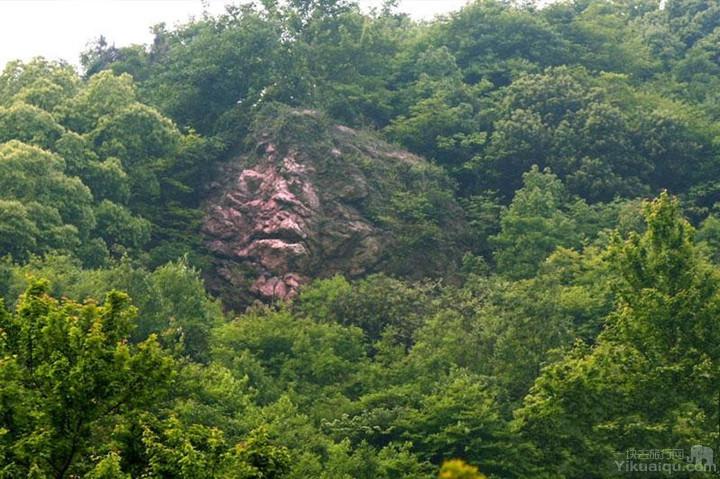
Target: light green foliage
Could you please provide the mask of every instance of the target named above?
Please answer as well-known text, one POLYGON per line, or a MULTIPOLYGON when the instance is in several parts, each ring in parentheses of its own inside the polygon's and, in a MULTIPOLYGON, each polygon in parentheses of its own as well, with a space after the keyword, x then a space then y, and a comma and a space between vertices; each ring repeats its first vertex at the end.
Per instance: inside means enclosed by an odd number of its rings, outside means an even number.
POLYGON ((250 430, 247 421, 231 420, 237 427, 234 431, 227 423, 241 410, 251 408, 252 393, 246 386, 247 380, 237 380, 220 366, 181 365, 162 348, 155 335, 141 342, 130 341, 137 313, 124 293, 110 292, 101 306, 90 299, 82 304, 66 299, 59 301, 48 295, 48 282, 34 281, 20 298, 13 314, 0 305, 0 395, 2 399, 0 434, 1 477, 80 477, 118 479, 132 477, 237 478, 282 477, 289 467, 288 451, 271 440, 263 429, 250 430))
POLYGON ((0 77, 0 103, 4 106, 10 106, 16 99, 49 112, 53 112, 68 98, 77 93, 80 82, 74 69, 68 64, 49 61, 41 58, 37 58, 29 62, 13 61, 7 63, 0 77))
POLYGON ((196 425, 189 426, 181 424, 177 419, 171 418, 164 422, 151 425, 147 424, 143 425, 142 442, 148 457, 147 477, 157 478, 170 476, 185 479, 197 477, 217 477, 221 466, 222 454, 223 450, 227 448, 222 434, 219 430, 196 425))
POLYGON ((500 230, 500 219, 502 210, 502 206, 498 200, 496 192, 492 191, 487 191, 478 195, 473 195, 467 198, 463 198, 461 204, 463 208, 467 222, 467 227, 472 237, 473 253, 479 254, 487 258, 491 257, 493 248, 491 244, 491 237, 497 235, 500 230))
POLYGON ((84 180, 92 190, 94 197, 98 201, 103 201, 107 200, 112 201, 119 205, 127 204, 130 196, 130 187, 128 175, 123 168, 121 162, 116 158, 109 158, 103 161, 91 161, 86 163, 83 168, 82 175, 84 180))
POLYGON ((251 379, 253 385, 264 394, 272 398, 272 393, 292 385, 305 397, 322 397, 323 391, 347 390, 357 386, 355 372, 364 360, 365 354, 361 331, 356 328, 348 328, 334 324, 320 324, 308 319, 297 319, 285 311, 256 311, 220 327, 215 333, 214 344, 214 355, 221 363, 241 376, 247 374, 251 379))
POLYGON ((104 458, 88 473, 84 477, 87 479, 130 479, 130 475, 122 472, 120 460, 119 456, 114 453, 110 453, 104 458))
POLYGON ((137 97, 132 77, 128 75, 116 76, 109 72, 101 72, 89 80, 83 89, 66 104, 64 114, 64 123, 68 125, 68 128, 79 133, 87 133, 94 129, 98 122, 103 118, 111 117, 136 103, 137 97))
POLYGON ((290 468, 290 457, 287 450, 283 447, 274 445, 269 442, 267 433, 261 429, 252 432, 246 441, 237 445, 229 455, 230 467, 226 466, 226 473, 220 476, 228 479, 232 478, 251 479, 261 478, 274 479, 280 479, 285 476, 290 468))
POLYGON ((501 418, 491 390, 483 382, 482 378, 470 375, 462 371, 455 371, 444 381, 439 382, 433 392, 423 398, 418 405, 401 415, 397 422, 403 437, 413 442, 421 456, 436 463, 447 457, 465 457, 472 461, 481 465, 485 470, 500 472, 514 465, 510 463, 503 464, 503 459, 507 460, 509 454, 502 449, 508 445, 503 445, 507 434, 506 425, 501 418))
POLYGON ((18 102, 7 108, 0 108, 0 143, 15 140, 40 147, 44 149, 52 149, 54 144, 64 134, 64 129, 56 122, 51 114, 37 107, 24 103, 18 102))
POLYGON ((222 431, 223 436, 230 445, 242 440, 250 430, 257 426, 254 419, 259 412, 256 406, 257 393, 248 384, 250 379, 246 376, 236 376, 216 361, 206 366, 195 363, 186 364, 178 374, 177 393, 173 401, 172 410, 174 415, 182 424, 200 424, 222 431))
POLYGON ((624 309, 616 318, 617 334, 625 340, 634 344, 646 355, 653 359, 658 355, 665 358, 681 355, 702 354, 715 361, 719 351, 716 346, 718 330, 713 319, 715 308, 719 307, 718 298, 720 283, 716 272, 701 256, 693 243, 694 230, 681 215, 678 202, 670 197, 667 193, 663 193, 656 201, 646 207, 646 218, 648 229, 642 236, 635 234, 623 245, 616 245, 614 252, 618 255, 617 264, 624 281, 621 285, 620 296, 624 309))
MULTIPOLYGON (((23 260, 29 253, 42 254, 54 250, 74 252, 89 265, 104 264, 108 251, 117 256, 126 253, 137 255, 152 238, 154 245, 162 246, 161 260, 168 261, 188 252, 189 244, 197 243, 187 237, 197 226, 195 208, 200 200, 196 190, 207 173, 202 173, 220 152, 220 146, 214 141, 180 133, 173 123, 153 109, 138 102, 133 79, 128 75, 117 76, 103 71, 83 84, 72 70, 60 64, 35 60, 29 63, 11 62, 0 77, 0 143, 4 184, 1 196, 3 200, 22 200, 28 210, 28 220, 37 224, 34 230, 27 222, 20 230, 25 237, 32 231, 32 237, 2 251, 23 260)), ((15 208, 14 217, 23 216, 15 208)))
POLYGON ((602 254, 592 247, 581 253, 561 248, 550 257, 535 278, 513 282, 497 278, 483 278, 471 274, 462 288, 447 288, 437 313, 428 319, 415 336, 416 343, 409 356, 417 375, 447 371, 456 366, 466 368, 477 374, 494 378, 502 405, 512 408, 526 395, 543 366, 556 360, 555 349, 571 346, 576 336, 594 341, 606 316, 612 307, 613 296, 610 290, 608 266, 602 254))
POLYGON ((207 359, 210 330, 222 320, 224 316, 219 304, 208 296, 198 272, 184 260, 167 264, 151 272, 132 264, 127 259, 96 270, 82 269, 77 260, 67 256, 52 255, 42 260, 36 259, 24 266, 12 268, 4 288, 0 288, 9 304, 13 304, 27 285, 29 276, 48 278, 53 295, 69 297, 79 301, 89 298, 101 297, 113 289, 127 291, 140 312, 130 337, 135 341, 141 341, 154 334, 160 338, 160 342, 181 356, 189 356, 198 361, 203 361, 207 359))
POLYGON ((7 244, 3 254, 13 253, 18 259, 25 259, 29 253, 42 253, 55 249, 75 252, 80 240, 87 239, 95 225, 95 218, 92 209, 92 197, 88 188, 78 179, 64 175, 65 165, 61 157, 40 149, 14 140, 0 145, 0 187, 3 199, 3 221, 9 230, 17 228, 14 233, 8 233, 17 236, 18 243, 7 244))
POLYGON ((492 238, 495 248, 495 258, 499 271, 512 278, 524 278, 532 276, 536 273, 542 261, 558 246, 575 247, 580 245, 577 222, 566 212, 569 202, 569 198, 561 181, 549 171, 541 172, 536 166, 523 176, 524 184, 523 188, 517 191, 510 206, 501 215, 499 234, 492 238))
POLYGON ((646 207, 647 231, 642 235, 632 235, 626 242, 617 241, 611 248, 611 265, 619 272, 620 280, 616 285, 618 298, 615 309, 608 319, 610 326, 602 332, 595 347, 578 345, 561 360, 543 371, 518 414, 522 432, 536 443, 540 463, 557 465, 563 477, 572 477, 601 458, 622 452, 640 442, 653 446, 673 444, 683 448, 701 442, 710 443, 715 439, 717 386, 710 371, 717 367, 719 330, 716 320, 720 303, 718 274, 701 255, 692 242, 693 228, 681 217, 677 201, 665 193, 646 207), (544 447, 551 442, 554 448, 544 447))
POLYGON ((474 150, 486 141, 486 133, 476 131, 481 125, 478 115, 481 107, 481 97, 491 86, 483 82, 473 85, 469 85, 463 82, 461 73, 451 52, 445 46, 419 53, 413 74, 417 76, 413 83, 406 87, 402 101, 407 105, 407 113, 398 115, 386 129, 389 136, 414 151, 455 170, 460 169, 474 150))
POLYGON ((107 116, 102 117, 90 134, 90 138, 98 153, 103 157, 119 158, 126 172, 127 170, 134 202, 141 201, 151 202, 160 197, 160 185, 156 171, 162 168, 161 162, 170 161, 175 154, 180 135, 171 123, 153 109, 136 103, 107 116))
POLYGON ((71 301, 59 301, 47 296, 47 283, 35 282, 26 290, 13 314, 3 313, 0 328, 2 334, 0 372, 3 379, 0 393, 3 397, 2 428, 8 432, 3 435, 1 447, 8 463, 11 476, 18 477, 32 470, 56 477, 82 472, 84 457, 102 450, 107 431, 123 415, 145 407, 164 392, 170 378, 172 364, 154 338, 132 347, 127 342, 136 310, 129 304, 127 296, 120 293, 110 293, 102 306, 89 302, 82 305, 71 301))
MULTIPOLYGON (((148 277, 150 290, 148 295, 139 300, 148 314, 141 319, 141 335, 145 335, 168 328, 176 338, 171 344, 176 342, 182 345, 182 353, 196 360, 202 361, 207 359, 211 329, 223 320, 223 314, 219 303, 213 300, 206 292, 198 271, 188 264, 187 260, 183 259, 176 262, 167 264, 153 271, 148 277)), ((133 286, 129 283, 128 288, 133 286)))

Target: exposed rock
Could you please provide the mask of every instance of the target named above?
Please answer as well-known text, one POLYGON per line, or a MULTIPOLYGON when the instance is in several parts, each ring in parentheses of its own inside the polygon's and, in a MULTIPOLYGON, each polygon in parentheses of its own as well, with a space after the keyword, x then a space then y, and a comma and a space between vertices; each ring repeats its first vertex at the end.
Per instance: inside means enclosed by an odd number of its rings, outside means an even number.
MULTIPOLYGON (((412 192, 424 185, 450 192, 449 183, 441 173, 420 158, 394 148, 364 133, 328 124, 318 112, 281 109, 268 113, 264 118, 272 127, 260 124, 252 137, 254 152, 236 158, 221 168, 208 196, 203 231, 207 246, 215 259, 207 278, 208 285, 232 307, 247 305, 254 298, 264 300, 288 299, 296 295, 300 287, 311 279, 340 273, 353 277, 389 268, 388 254, 398 244, 396 218, 391 199, 396 193, 412 192)), ((447 210, 447 218, 458 218, 458 208, 450 201, 441 206, 447 210)), ((398 219, 400 226, 408 223, 398 219)), ((418 267, 418 273, 428 273, 418 267)))

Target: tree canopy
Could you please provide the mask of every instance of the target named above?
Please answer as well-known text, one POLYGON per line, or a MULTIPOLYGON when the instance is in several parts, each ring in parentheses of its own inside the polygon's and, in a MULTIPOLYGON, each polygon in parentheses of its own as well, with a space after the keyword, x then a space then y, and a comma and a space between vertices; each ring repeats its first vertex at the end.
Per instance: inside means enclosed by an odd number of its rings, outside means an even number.
POLYGON ((117 47, 102 36, 80 54, 81 71, 60 60, 11 61, 0 74, 0 478, 155 479, 538 479, 607 478, 652 466, 643 477, 660 477, 666 465, 681 477, 714 477, 711 452, 719 452, 720 290, 720 5, 708 0, 583 0, 551 2, 478 0, 447 16, 417 22, 390 1, 371 11, 352 0, 265 0, 234 5, 175 26, 154 25, 150 44, 117 47), (224 226, 266 248, 259 272, 267 277, 285 249, 300 263, 306 250, 330 263, 359 249, 357 267, 342 271, 314 263, 308 278, 282 273, 298 290, 283 301, 251 302, 254 284, 246 264, 211 263, 253 251, 212 248, 201 225, 218 187, 236 182, 248 198, 231 214, 220 215, 224 226), (310 242, 303 227, 314 211, 323 211, 318 242, 310 242), (315 184, 280 175, 311 170, 315 184), (217 299, 216 274, 232 285, 217 299), (289 204, 301 212, 291 217, 277 205, 289 204), (330 237, 325 222, 342 224, 330 237))

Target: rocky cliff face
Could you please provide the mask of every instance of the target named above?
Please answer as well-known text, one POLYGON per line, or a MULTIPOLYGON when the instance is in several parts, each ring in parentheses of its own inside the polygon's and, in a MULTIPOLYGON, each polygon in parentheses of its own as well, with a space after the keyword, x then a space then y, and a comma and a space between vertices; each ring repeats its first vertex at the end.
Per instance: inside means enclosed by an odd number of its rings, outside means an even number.
MULTIPOLYGON (((207 278, 208 285, 232 307, 242 307, 254 299, 271 300, 292 298, 300 286, 315 277, 324 277, 339 273, 354 277, 381 270, 399 274, 428 274, 427 267, 436 268, 431 258, 439 252, 418 250, 432 245, 423 243, 422 233, 429 228, 442 237, 434 238, 452 245, 447 235, 458 230, 460 219, 459 210, 453 201, 449 182, 438 170, 416 156, 393 148, 368 134, 331 124, 318 113, 275 108, 263 115, 250 139, 252 152, 238 157, 222 166, 208 194, 203 230, 205 241, 215 260, 207 278), (440 213, 438 218, 429 217, 422 211, 410 211, 418 197, 423 209, 428 204, 440 213), (411 265, 413 259, 420 259, 420 265, 411 265), (412 230, 422 226, 423 232, 412 230)), ((446 253, 455 255, 451 247, 446 253)), ((447 257, 441 260, 447 266, 447 257)))

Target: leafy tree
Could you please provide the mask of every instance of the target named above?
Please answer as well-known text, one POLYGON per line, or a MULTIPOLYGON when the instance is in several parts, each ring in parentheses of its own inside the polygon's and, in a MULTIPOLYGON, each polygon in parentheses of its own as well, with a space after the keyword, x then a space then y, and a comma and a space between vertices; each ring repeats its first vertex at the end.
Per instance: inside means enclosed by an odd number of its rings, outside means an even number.
POLYGON ((17 241, 6 245, 5 253, 12 253, 20 259, 26 258, 29 253, 42 253, 54 248, 74 251, 79 241, 88 238, 95 225, 95 217, 92 210, 92 197, 88 188, 78 179, 64 175, 64 162, 60 157, 44 150, 14 140, 0 145, 0 188, 4 202, 4 222, 15 224, 17 241))
POLYGON ((103 117, 114 114, 130 106, 137 101, 136 87, 130 75, 115 76, 110 72, 102 72, 89 79, 87 83, 64 107, 64 113, 63 124, 73 131, 80 133, 86 133, 93 130, 98 121, 103 117))
POLYGON ((720 258, 720 220, 715 215, 711 215, 704 220, 700 226, 695 237, 696 242, 705 247, 713 260, 716 264, 720 258))
POLYGON ((2 446, 6 474, 13 476, 38 474, 59 478, 68 477, 86 470, 89 456, 102 452, 107 432, 124 415, 150 407, 164 392, 171 379, 172 361, 162 352, 154 337, 133 347, 127 343, 136 311, 129 303, 127 296, 120 293, 110 293, 102 306, 91 302, 80 304, 67 300, 60 301, 48 296, 47 282, 35 282, 25 291, 14 314, 2 312, 0 351, 3 357, 0 363, 2 406, 2 446))
POLYGON ((177 338, 167 346, 175 344, 182 348, 181 353, 197 361, 207 361, 212 328, 222 323, 224 318, 220 304, 209 296, 200 277, 200 272, 192 267, 185 258, 175 262, 166 264, 149 274, 148 278, 151 294, 139 299, 145 312, 141 318, 138 330, 141 338, 157 332, 166 331, 177 338))
POLYGON ((81 256, 88 265, 99 265, 107 261, 108 247, 116 254, 130 253, 137 258, 143 245, 159 251, 145 257, 155 265, 175 259, 193 250, 192 258, 200 262, 200 242, 195 235, 201 215, 196 209, 201 199, 199 192, 210 176, 211 166, 223 148, 217 140, 205 139, 193 132, 184 135, 166 118, 153 109, 139 103, 135 84, 130 76, 102 72, 83 83, 72 70, 61 64, 36 60, 27 64, 13 63, 0 77, 4 96, 0 108, 0 142, 24 142, 54 156, 46 166, 65 175, 63 189, 75 188, 61 195, 58 186, 50 187, 45 183, 50 179, 58 179, 58 174, 26 174, 23 179, 18 177, 31 157, 40 155, 39 151, 16 145, 11 148, 16 157, 23 150, 25 159, 6 178, 16 184, 2 195, 5 200, 20 199, 13 191, 25 190, 23 201, 37 201, 37 205, 29 205, 29 219, 35 223, 44 239, 36 242, 29 251, 12 251, 21 260, 29 253, 45 253, 53 250, 70 251, 81 256), (84 215, 70 222, 62 206, 76 209, 75 216, 84 215), (92 198, 82 201, 76 197, 89 188, 92 198), (30 198, 32 192, 46 192, 43 198, 30 198), (98 215, 97 225, 93 213, 98 215))
POLYGON ((29 252, 36 251, 37 239, 40 233, 36 224, 31 218, 26 207, 21 203, 17 201, 0 200, 0 239, 0 250, 19 260, 26 259, 29 252))
POLYGON ((517 8, 509 3, 491 0, 474 2, 453 16, 450 22, 440 26, 436 41, 441 44, 446 44, 456 55, 457 61, 467 81, 473 85, 483 79, 488 80, 499 87, 509 84, 517 74, 537 70, 539 65, 546 66, 557 64, 562 64, 569 52, 563 40, 542 17, 529 9, 517 8))
POLYGON ((523 175, 524 187, 518 191, 509 207, 502 213, 500 223, 500 233, 492 238, 495 248, 495 257, 499 271, 513 278, 529 277, 535 274, 541 262, 558 246, 570 247, 579 245, 580 238, 576 235, 577 225, 574 219, 562 209, 568 202, 567 194, 561 181, 548 170, 541 172, 536 166, 523 175))
POLYGON ((7 108, 0 108, 0 142, 6 142, 12 140, 16 140, 45 149, 51 149, 55 143, 64 134, 64 129, 56 122, 51 114, 46 111, 34 106, 18 102, 7 108))
POLYGON ((96 219, 97 223, 96 228, 98 233, 111 248, 124 247, 130 250, 139 249, 150 240, 150 224, 146 219, 135 217, 125 208, 108 200, 103 200, 98 206, 95 211, 96 219))
POLYGON ((464 163, 470 161, 474 153, 485 143, 488 135, 484 132, 478 132, 483 126, 482 120, 478 118, 481 107, 480 96, 490 88, 486 82, 471 86, 464 83, 457 72, 452 72, 448 75, 438 74, 438 79, 422 73, 413 86, 407 88, 412 102, 406 113, 396 116, 385 130, 390 138, 397 141, 413 151, 435 161, 446 168, 462 181, 461 187, 466 188, 472 185, 464 168, 464 163))
POLYGON ((557 4, 541 10, 540 15, 550 21, 554 31, 562 38, 565 48, 564 54, 574 59, 563 63, 575 63, 596 71, 622 72, 640 78, 647 78, 659 68, 657 58, 652 55, 649 47, 642 35, 641 21, 647 14, 656 12, 660 4, 652 0, 614 2, 577 2, 573 4, 557 4))
POLYGON ((539 74, 520 77, 498 95, 491 129, 486 146, 469 165, 486 175, 479 184, 498 191, 506 197, 519 186, 519 171, 526 171, 533 164, 551 168, 565 183, 571 192, 591 201, 610 201, 617 196, 634 197, 653 189, 672 188, 680 192, 704 176, 711 175, 714 167, 707 159, 713 155, 712 129, 686 107, 670 100, 644 95, 633 90, 623 77, 607 74, 594 78, 583 69, 560 67, 539 74))
POLYGON ((28 277, 40 277, 47 278, 53 295, 71 298, 80 302, 105 295, 112 290, 127 291, 139 309, 139 313, 130 336, 131 342, 138 343, 155 334, 161 343, 181 357, 189 357, 199 362, 208 360, 210 330, 222 322, 224 317, 220 304, 207 294, 198 271, 182 259, 151 271, 142 268, 127 258, 111 262, 100 269, 85 269, 79 261, 72 256, 52 254, 42 258, 34 258, 24 265, 10 268, 6 296, 8 304, 14 304, 24 289, 29 286, 28 277))
POLYGON ((289 454, 285 448, 269 443, 267 433, 261 429, 252 433, 246 442, 237 445, 230 456, 231 465, 225 477, 237 477, 251 479, 279 479, 285 476, 289 468, 289 454))
POLYGON ((110 453, 104 458, 88 473, 84 477, 91 479, 130 479, 130 475, 123 473, 119 456, 115 453, 110 453))
POLYGON ((284 65, 281 46, 282 30, 274 21, 268 21, 262 14, 247 7, 239 7, 218 18, 195 23, 173 32, 161 28, 156 30, 154 49, 150 55, 149 77, 143 88, 146 97, 181 124, 191 126, 202 133, 213 133, 228 127, 231 134, 247 126, 247 110, 262 98, 263 91, 280 78, 278 67, 284 65), (239 119, 240 125, 231 125, 239 119))
POLYGON ((391 332, 397 342, 409 348, 412 344, 414 333, 421 325, 424 317, 432 311, 428 289, 420 285, 413 287, 402 282, 382 275, 374 275, 351 284, 339 276, 326 280, 318 280, 310 287, 303 290, 296 306, 300 312, 320 322, 329 322, 358 327, 364 331, 367 341, 373 343, 381 339, 386 331, 391 332))
POLYGON ((66 99, 76 94, 80 83, 74 68, 66 63, 49 61, 41 58, 37 58, 29 62, 13 61, 7 63, 0 77, 0 105, 9 106, 18 98, 23 102, 37 107, 47 111, 54 111, 63 104, 66 99))
MULTIPOLYGON (((576 345, 563 359, 544 370, 518 414, 521 431, 536 444, 538 464, 547 469, 547 464, 554 464, 561 477, 572 477, 580 471, 597 471, 590 466, 602 464, 615 454, 644 443, 645 447, 687 447, 696 443, 712 443, 715 439, 717 387, 713 379, 718 357, 717 341, 719 333, 716 322, 720 282, 716 272, 692 243, 693 229, 681 216, 678 202, 664 192, 659 198, 646 206, 647 231, 641 235, 634 234, 625 242, 617 241, 611 248, 613 266, 620 273, 621 281, 617 285, 617 304, 595 346, 576 345)), ((598 471, 595 475, 603 478, 603 471, 598 471)))
POLYGON ((299 391, 304 398, 316 397, 318 401, 324 391, 351 391, 358 387, 356 372, 364 363, 366 353, 361 331, 353 327, 345 327, 335 324, 319 324, 309 319, 295 318, 287 311, 252 311, 234 321, 221 326, 214 331, 213 346, 213 356, 221 364, 240 376, 249 375, 253 385, 267 398, 277 398, 279 392, 291 385, 299 391))
POLYGON ((713 32, 720 24, 720 10, 716 4, 705 0, 672 0, 668 2, 664 11, 666 17, 665 19, 670 27, 672 32, 677 35, 686 46, 690 47, 699 40, 713 32))
POLYGON ((420 404, 401 415, 395 424, 403 431, 403 436, 412 442, 416 451, 423 457, 437 464, 445 457, 465 457, 470 461, 478 464, 485 470, 512 477, 520 469, 520 465, 514 463, 505 449, 510 445, 505 441, 510 441, 505 422, 501 418, 491 389, 479 378, 460 370, 452 372, 444 381, 439 382, 431 393, 423 397, 420 404))

